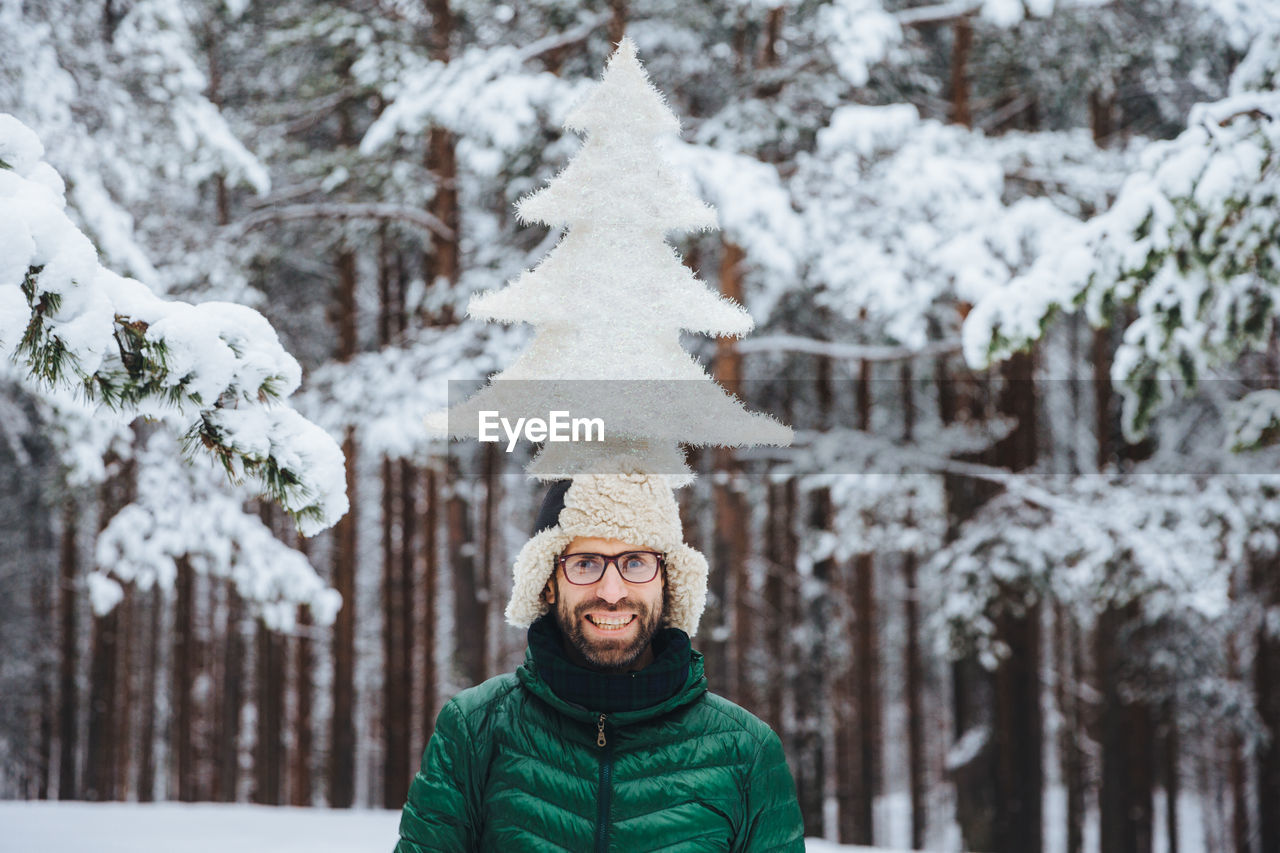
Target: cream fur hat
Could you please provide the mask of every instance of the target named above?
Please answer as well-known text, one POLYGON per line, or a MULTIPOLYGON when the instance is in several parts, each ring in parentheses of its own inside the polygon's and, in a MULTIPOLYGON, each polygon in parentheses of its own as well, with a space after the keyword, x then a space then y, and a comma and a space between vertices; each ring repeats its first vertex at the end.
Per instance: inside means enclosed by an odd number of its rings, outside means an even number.
POLYGON ((505 613, 508 623, 524 629, 550 609, 541 595, 555 569, 555 559, 575 537, 608 538, 642 546, 665 553, 667 595, 663 623, 695 636, 706 601, 708 565, 704 555, 685 544, 677 504, 666 476, 635 473, 582 474, 571 479, 566 492, 563 482, 551 486, 534 534, 515 558, 513 591, 505 613), (563 508, 559 508, 559 494, 563 495, 563 508))

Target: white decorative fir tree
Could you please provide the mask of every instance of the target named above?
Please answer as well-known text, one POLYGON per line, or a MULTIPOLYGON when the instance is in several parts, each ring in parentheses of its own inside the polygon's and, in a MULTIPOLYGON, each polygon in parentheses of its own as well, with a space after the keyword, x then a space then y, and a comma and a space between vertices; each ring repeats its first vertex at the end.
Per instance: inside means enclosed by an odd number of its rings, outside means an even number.
POLYGON ((675 475, 677 483, 692 477, 678 444, 733 446, 791 443, 791 430, 764 414, 748 413, 680 344, 681 331, 739 338, 753 328, 752 318, 740 305, 713 292, 696 277, 665 238, 668 232, 716 228, 715 210, 698 199, 667 165, 658 147, 663 138, 679 133, 679 122, 642 70, 633 41, 625 37, 607 64, 603 79, 567 116, 564 127, 587 136, 583 148, 549 185, 516 204, 520 219, 567 229, 564 238, 535 269, 525 272, 505 289, 478 294, 469 304, 469 316, 507 323, 528 322, 537 330, 529 348, 476 395, 428 424, 460 437, 477 435, 480 411, 499 411, 504 418, 545 417, 555 409, 602 419, 605 425, 604 442, 546 443, 528 470, 539 478, 552 479, 599 471, 620 463, 633 470, 675 475))

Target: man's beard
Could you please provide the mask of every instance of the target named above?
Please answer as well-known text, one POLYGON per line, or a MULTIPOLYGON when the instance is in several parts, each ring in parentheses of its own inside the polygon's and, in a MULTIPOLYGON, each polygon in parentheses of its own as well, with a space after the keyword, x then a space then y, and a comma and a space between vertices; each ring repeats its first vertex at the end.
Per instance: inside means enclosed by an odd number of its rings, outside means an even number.
POLYGON ((612 606, 590 601, 580 603, 573 614, 569 613, 562 597, 557 594, 555 609, 556 621, 564 637, 590 666, 601 671, 614 672, 626 671, 645 651, 659 627, 662 617, 662 605, 653 610, 645 603, 626 599, 612 606), (606 611, 618 613, 635 613, 637 630, 633 640, 589 640, 582 626, 588 611, 606 611))

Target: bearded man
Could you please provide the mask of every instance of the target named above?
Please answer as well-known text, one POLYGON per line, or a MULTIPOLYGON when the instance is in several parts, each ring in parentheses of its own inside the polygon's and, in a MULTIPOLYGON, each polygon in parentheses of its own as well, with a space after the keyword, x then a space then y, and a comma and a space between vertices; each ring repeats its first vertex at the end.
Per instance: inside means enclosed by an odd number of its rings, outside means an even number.
POLYGON ((803 851, 803 829, 793 781, 776 734, 753 714, 708 691, 700 653, 690 648, 706 598, 707 561, 684 542, 677 505, 665 478, 640 474, 591 474, 553 484, 544 501, 532 536, 515 559, 513 595, 505 613, 509 622, 528 629, 529 646, 522 667, 460 693, 442 708, 403 809, 396 853, 439 853, 443 851, 619 851, 803 851))

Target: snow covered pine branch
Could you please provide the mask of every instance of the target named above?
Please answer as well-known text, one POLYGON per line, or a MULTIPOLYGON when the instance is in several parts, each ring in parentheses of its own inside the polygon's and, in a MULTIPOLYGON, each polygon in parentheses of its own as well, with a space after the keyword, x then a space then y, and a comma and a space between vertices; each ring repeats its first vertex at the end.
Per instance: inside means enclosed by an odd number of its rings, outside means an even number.
MULTIPOLYGON (((1174 140, 1152 142, 1142 155, 1142 168, 1128 178, 1111 208, 1063 237, 1056 250, 1041 257, 1029 271, 987 294, 967 317, 964 328, 966 359, 979 367, 1036 342, 1057 310, 1083 308, 1095 327, 1123 320, 1129 305, 1135 310, 1111 370, 1124 398, 1123 426, 1130 441, 1141 437, 1169 398, 1168 389, 1176 379, 1191 391, 1200 379, 1232 365, 1246 352, 1264 350, 1273 333, 1280 296, 1280 52, 1280 28, 1258 39, 1232 77, 1228 98, 1193 108, 1187 129, 1174 140)), ((1229 411, 1227 445, 1234 450, 1250 449, 1280 441, 1280 393, 1264 389, 1245 396, 1229 411)))
POLYGON ((348 509, 342 452, 327 433, 281 402, 299 386, 300 366, 282 347, 271 325, 257 312, 241 305, 213 302, 196 305, 162 299, 138 281, 120 276, 100 266, 94 246, 66 214, 63 181, 43 159, 43 147, 34 133, 10 114, 0 114, 0 351, 24 367, 30 379, 51 386, 77 387, 94 403, 121 411, 182 422, 188 451, 203 447, 214 455, 236 481, 248 474, 262 482, 268 494, 289 512, 305 536, 332 526, 348 509))

